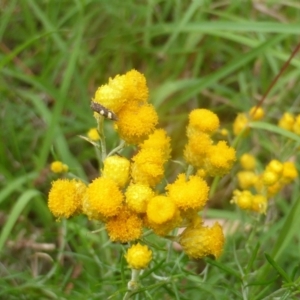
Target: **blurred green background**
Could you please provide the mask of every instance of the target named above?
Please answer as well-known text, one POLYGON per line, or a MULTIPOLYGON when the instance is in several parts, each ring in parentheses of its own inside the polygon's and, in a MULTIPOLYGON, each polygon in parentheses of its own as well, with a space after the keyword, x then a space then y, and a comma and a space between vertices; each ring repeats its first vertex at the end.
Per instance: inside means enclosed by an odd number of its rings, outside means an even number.
MULTIPOLYGON (((167 129, 172 138, 174 160, 180 158, 185 141, 185 130, 188 112, 197 107, 209 108, 219 115, 223 127, 230 129, 237 112, 246 111, 257 103, 300 40, 300 1, 249 1, 125 0, 62 0, 0 0, 0 162, 0 222, 2 229, 0 237, 1 264, 0 273, 0 298, 6 299, 84 299, 122 299, 129 276, 119 246, 109 244, 103 231, 99 236, 90 234, 89 230, 96 226, 79 217, 67 222, 55 223, 47 207, 47 194, 54 176, 49 170, 49 163, 55 159, 63 160, 82 179, 94 178, 97 171, 94 149, 79 137, 96 125, 89 104, 98 86, 106 83, 109 77, 124 73, 133 68, 145 74, 150 92, 150 101, 156 106, 160 119, 160 126, 167 129), (35 248, 34 244, 55 246, 54 250, 49 252, 43 248, 35 248)), ((299 83, 300 59, 298 54, 272 89, 263 105, 266 110, 266 121, 276 123, 284 111, 299 113, 300 89, 299 83)), ((220 274, 216 273, 207 288, 199 287, 199 279, 193 277, 184 290, 174 283, 156 286, 138 299, 199 299, 199 294, 206 299, 242 299, 234 291, 231 279, 218 290, 215 285, 220 279, 220 274)), ((269 159, 283 154, 274 145, 269 135, 265 134, 245 141, 241 147, 244 151, 263 148, 265 152, 256 151, 259 157, 269 159)), ((106 121, 108 147, 115 146, 117 137, 106 121)), ((218 216, 226 218, 230 213, 220 209, 218 216)), ((180 264, 185 265, 188 261, 181 256, 180 264)), ((174 176, 174 169, 169 169, 170 177, 174 176)), ((158 259, 157 268, 164 263, 158 259)), ((229 194, 220 205, 230 199, 229 194)))

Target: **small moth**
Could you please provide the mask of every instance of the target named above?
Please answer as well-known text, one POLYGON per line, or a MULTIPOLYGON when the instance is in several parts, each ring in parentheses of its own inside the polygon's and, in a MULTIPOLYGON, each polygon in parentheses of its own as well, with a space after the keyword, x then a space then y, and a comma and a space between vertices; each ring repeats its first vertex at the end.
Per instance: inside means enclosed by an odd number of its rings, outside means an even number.
POLYGON ((92 110, 107 118, 111 120, 117 121, 118 119, 118 118, 115 113, 101 105, 101 104, 95 102, 91 102, 91 106, 90 106, 92 110))

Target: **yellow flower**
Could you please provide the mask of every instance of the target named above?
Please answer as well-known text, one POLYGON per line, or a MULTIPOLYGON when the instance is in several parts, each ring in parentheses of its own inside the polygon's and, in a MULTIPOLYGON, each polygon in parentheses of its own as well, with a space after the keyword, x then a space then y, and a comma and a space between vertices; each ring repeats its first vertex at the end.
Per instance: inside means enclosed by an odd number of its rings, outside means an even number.
POLYGON ((116 155, 108 157, 104 160, 104 167, 102 173, 102 177, 105 178, 110 178, 116 182, 120 188, 123 188, 127 184, 129 180, 130 162, 127 158, 116 155))
POLYGON ((257 194, 258 195, 254 195, 252 199, 252 203, 251 210, 255 212, 257 212, 261 214, 265 214, 268 204, 267 198, 263 195, 257 194))
POLYGON ((170 141, 170 137, 168 137, 166 131, 162 129, 156 129, 153 133, 149 135, 147 139, 141 144, 139 145, 141 150, 142 149, 148 149, 153 148, 161 150, 164 154, 165 160, 169 159, 170 158, 171 148, 170 141))
POLYGON ((217 145, 210 146, 210 150, 208 154, 206 165, 207 171, 210 176, 222 176, 228 173, 232 167, 235 160, 236 160, 235 149, 226 145, 228 144, 224 141, 219 141, 217 145))
POLYGON ((217 258, 221 255, 223 248, 225 240, 222 228, 219 223, 215 223, 211 228, 203 226, 202 223, 195 226, 193 225, 188 226, 179 237, 179 242, 183 248, 184 252, 191 258, 200 259, 207 256, 212 255, 217 258))
POLYGON ((206 109, 195 109, 190 112, 189 117, 189 122, 187 130, 187 135, 190 136, 191 134, 200 133, 205 133, 209 134, 209 135, 213 133, 218 129, 219 125, 219 119, 217 115, 211 111, 206 109))
POLYGON ((271 171, 265 170, 262 175, 263 184, 267 186, 270 186, 276 183, 279 179, 279 175, 273 171, 271 171))
POLYGON ((300 114, 296 116, 295 122, 293 126, 293 132, 299 135, 300 135, 300 114))
POLYGON ((61 161, 54 161, 53 163, 52 161, 50 168, 53 173, 61 173, 66 172, 68 171, 68 167, 65 163, 64 165, 61 161))
POLYGON ((126 199, 126 203, 130 209, 138 213, 145 213, 147 208, 147 205, 150 199, 154 197, 155 195, 154 191, 147 185, 136 183, 138 184, 135 184, 131 183, 128 187, 125 193, 126 199))
POLYGON ((271 160, 266 167, 266 168, 267 171, 271 171, 275 173, 279 176, 281 176, 283 169, 283 165, 280 161, 273 159, 275 160, 271 160))
POLYGON ((75 179, 71 180, 65 179, 59 179, 53 182, 52 181, 52 186, 49 193, 48 200, 48 206, 53 215, 57 218, 61 218, 63 217, 68 218, 72 216, 81 212, 81 207, 82 199, 86 189, 86 187, 84 183, 75 179))
POLYGON ((262 107, 259 107, 255 106, 250 109, 249 114, 252 119, 252 120, 256 121, 261 120, 264 116, 264 111, 262 107))
POLYGON ((205 169, 201 168, 202 169, 198 169, 196 173, 196 177, 197 176, 201 178, 205 178, 207 175, 207 173, 205 169))
POLYGON ((133 158, 133 162, 132 166, 131 173, 132 178, 135 183, 141 183, 152 187, 156 185, 160 182, 164 175, 164 163, 166 162, 165 155, 162 150, 156 149, 151 148, 149 149, 143 149, 138 152, 133 158))
POLYGON ((89 220, 95 220, 103 222, 107 219, 103 216, 103 215, 96 211, 91 209, 91 206, 89 202, 88 194, 86 193, 85 193, 82 200, 82 213, 87 216, 89 220))
POLYGON ((147 209, 147 216, 149 221, 154 223, 157 224, 162 224, 170 220, 175 216, 176 210, 176 206, 174 202, 171 198, 164 196, 155 196, 148 202, 147 209))
POLYGON ((146 102, 148 101, 149 93, 147 85, 145 76, 141 73, 136 70, 133 69, 125 74, 126 77, 128 82, 127 83, 127 96, 131 101, 142 102, 146 102))
POLYGON ((110 78, 108 84, 100 86, 96 92, 93 101, 98 103, 102 105, 106 108, 113 111, 114 113, 118 113, 123 107, 127 102, 146 102, 148 99, 148 89, 146 84, 146 80, 144 75, 135 70, 131 70, 124 75, 118 75, 112 79, 110 78))
POLYGON ((254 156, 248 153, 244 153, 240 158, 240 163, 243 169, 246 170, 251 171, 255 169, 256 164, 256 160, 254 156))
POLYGON ((223 128, 220 130, 220 134, 225 137, 227 137, 229 135, 229 131, 225 128, 223 128))
POLYGON ((298 172, 296 168, 294 163, 289 161, 288 162, 284 162, 283 164, 282 181, 285 183, 283 184, 287 184, 291 182, 298 177, 298 172))
POLYGON ((233 195, 234 193, 234 196, 230 203, 234 203, 244 210, 249 210, 263 214, 265 214, 267 207, 267 198, 261 194, 253 195, 250 191, 246 190, 244 191, 234 190, 233 195))
POLYGON ((100 140, 100 136, 98 132, 97 128, 92 128, 88 131, 87 135, 89 139, 93 141, 97 141, 100 140))
POLYGON ((257 179, 258 179, 256 174, 254 172, 250 171, 241 171, 237 173, 237 175, 238 183, 241 189, 246 190, 244 189, 248 189, 251 187, 256 183, 257 179))
POLYGON ((87 198, 88 204, 92 214, 100 214, 104 217, 110 217, 114 216, 118 214, 122 206, 123 199, 123 195, 117 185, 112 179, 108 178, 98 177, 93 182, 88 185, 87 192, 87 198))
POLYGON ((129 144, 138 144, 147 138, 147 136, 153 132, 158 122, 158 117, 153 105, 147 103, 143 104, 140 104, 136 102, 130 102, 124 107, 119 111, 118 116, 119 120, 114 124, 117 130, 122 139, 123 139, 129 144))
POLYGON ((233 192, 233 198, 230 203, 234 203, 244 210, 250 210, 252 206, 252 202, 253 196, 251 192, 247 190, 243 191, 235 190, 233 192))
POLYGON ((140 270, 138 269, 143 269, 147 268, 149 264, 152 259, 152 252, 145 244, 144 246, 139 243, 133 245, 128 249, 126 254, 125 255, 126 260, 130 267, 130 268, 140 270))
POLYGON ((294 126, 295 118, 293 115, 293 114, 286 112, 286 114, 285 112, 279 121, 278 124, 279 128, 280 127, 289 131, 292 131, 294 126))
POLYGON ((194 209, 199 210, 203 208, 208 200, 208 196, 209 188, 206 182, 201 178, 197 176, 190 176, 188 180, 186 180, 185 174, 179 174, 177 180, 172 184, 167 185, 166 190, 168 191, 168 195, 175 203, 178 208, 182 210, 194 209))
POLYGON ((238 114, 234 121, 233 126, 233 130, 235 136, 239 135, 244 129, 244 134, 247 134, 249 132, 248 123, 249 121, 246 115, 247 114, 241 113, 239 114, 238 114))
POLYGON ((174 216, 169 220, 163 223, 159 224, 155 223, 150 220, 145 215, 144 222, 145 227, 151 228, 156 235, 164 237, 165 236, 171 231, 176 228, 180 226, 182 223, 182 218, 180 213, 179 210, 176 210, 174 216))
POLYGON ((189 136, 188 142, 185 147, 184 152, 184 158, 187 162, 195 167, 201 168, 203 166, 205 158, 210 150, 212 145, 212 141, 209 135, 204 133, 200 133, 198 134, 194 134, 189 136))
POLYGON ((267 187, 267 196, 270 197, 274 196, 275 195, 280 192, 280 190, 283 188, 284 184, 280 181, 275 182, 274 184, 267 187))
POLYGON ((135 213, 130 210, 125 206, 123 206, 119 213, 115 216, 108 219, 106 223, 106 229, 108 233, 109 237, 111 241, 116 242, 126 243, 140 238, 142 234, 142 229, 143 223, 141 218, 135 213))

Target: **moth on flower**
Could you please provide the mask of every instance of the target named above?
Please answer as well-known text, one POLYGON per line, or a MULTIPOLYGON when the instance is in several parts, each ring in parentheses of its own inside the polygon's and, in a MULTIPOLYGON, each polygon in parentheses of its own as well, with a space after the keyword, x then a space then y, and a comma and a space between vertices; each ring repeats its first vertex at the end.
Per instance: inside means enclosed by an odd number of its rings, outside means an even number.
POLYGON ((96 102, 91 102, 91 106, 90 106, 92 110, 107 118, 111 120, 118 121, 118 118, 115 113, 96 102))

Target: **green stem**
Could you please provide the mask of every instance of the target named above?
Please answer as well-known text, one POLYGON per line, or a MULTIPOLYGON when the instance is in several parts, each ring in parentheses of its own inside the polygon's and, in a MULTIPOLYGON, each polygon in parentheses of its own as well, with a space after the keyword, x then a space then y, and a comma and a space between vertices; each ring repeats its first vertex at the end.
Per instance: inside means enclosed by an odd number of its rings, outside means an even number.
POLYGON ((113 155, 113 154, 117 153, 122 150, 125 146, 126 142, 123 140, 121 140, 120 144, 115 148, 107 155, 108 157, 113 155))
POLYGON ((98 130, 100 137, 100 148, 101 154, 101 166, 107 155, 106 146, 106 144, 104 132, 104 128, 103 123, 104 119, 103 117, 99 115, 97 118, 97 124, 98 130))

